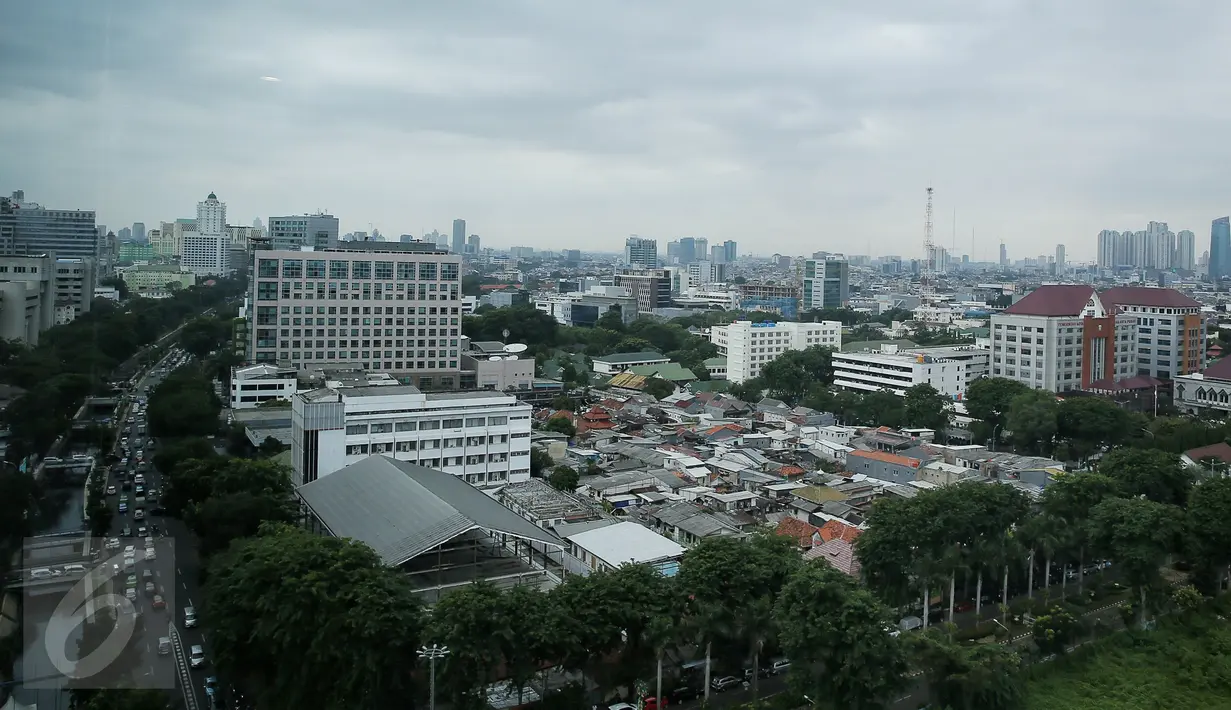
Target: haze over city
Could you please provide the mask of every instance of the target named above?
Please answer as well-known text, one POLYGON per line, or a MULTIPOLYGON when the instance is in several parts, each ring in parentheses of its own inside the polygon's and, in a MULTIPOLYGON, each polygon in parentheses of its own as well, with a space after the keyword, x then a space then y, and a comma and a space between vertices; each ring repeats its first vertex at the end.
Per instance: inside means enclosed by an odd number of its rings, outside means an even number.
POLYGON ((1035 254, 1035 242, 1068 244, 1073 259, 1093 259, 1097 232, 1159 220, 1207 236, 1209 223, 1229 209, 1221 171, 1231 149, 1221 135, 1227 97, 1223 31, 1231 19, 1227 3, 1067 2, 885 2, 843 11, 799 1, 762 6, 731 2, 639 3, 363 3, 344 12, 326 2, 172 4, 67 0, 8 7, 0 32, 1 184, 25 189, 44 203, 98 210, 100 224, 124 224, 185 216, 210 189, 219 192, 237 221, 325 209, 341 217, 343 229, 422 234, 463 215, 490 245, 565 248, 579 242, 617 252, 627 234, 740 240, 757 253, 810 253, 817 249, 915 255, 920 247, 925 186, 936 187, 936 240, 965 254, 992 261, 1003 238, 1013 254, 1035 254))

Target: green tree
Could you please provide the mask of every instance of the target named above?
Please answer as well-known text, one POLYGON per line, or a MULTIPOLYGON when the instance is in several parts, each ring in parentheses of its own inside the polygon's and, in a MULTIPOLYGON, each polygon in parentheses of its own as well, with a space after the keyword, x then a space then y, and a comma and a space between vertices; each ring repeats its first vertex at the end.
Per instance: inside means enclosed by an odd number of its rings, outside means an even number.
POLYGON ((222 346, 230 336, 230 322, 214 317, 198 317, 185 324, 179 334, 180 345, 184 350, 198 359, 203 360, 209 353, 222 346))
POLYGON ((1053 606, 1044 614, 1037 616, 1032 624, 1032 637, 1035 644, 1043 653, 1053 654, 1060 654, 1065 653, 1069 645, 1077 641, 1083 631, 1081 621, 1065 608, 1060 606, 1053 606))
POLYGON ((626 329, 622 313, 618 307, 613 307, 601 315, 597 320, 595 324, 596 328, 612 331, 618 333, 623 333, 626 329))
POLYGON ((948 428, 952 415, 952 401, 929 384, 921 383, 907 389, 903 400, 904 414, 904 424, 909 427, 920 427, 932 429, 942 434, 948 428))
POLYGON ((569 437, 575 436, 577 432, 575 425, 565 417, 561 416, 549 419, 543 426, 543 430, 563 434, 569 437))
POLYGON ((209 440, 201 437, 186 437, 162 442, 157 452, 153 458, 153 463, 156 468, 165 474, 173 473, 183 462, 194 459, 206 460, 218 457, 213 445, 209 440))
POLYGON ((1191 489, 1186 516, 1186 552, 1197 573, 1197 580, 1205 593, 1214 594, 1223 590, 1225 580, 1231 577, 1231 524, 1231 478, 1220 477, 1206 480, 1191 489))
POLYGON ((579 473, 574 468, 564 465, 559 465, 554 468, 548 479, 549 484, 557 490, 571 492, 575 491, 579 484, 579 473))
POLYGON ((511 635, 516 624, 515 615, 509 615, 500 590, 489 582, 481 581, 444 596, 433 609, 427 635, 435 643, 448 646, 450 653, 445 659, 441 679, 454 705, 467 708, 483 706, 481 692, 486 685, 496 680, 496 672, 502 661, 499 640, 511 635))
POLYGON ((1143 496, 1156 502, 1181 506, 1186 504, 1195 479, 1194 471, 1184 464, 1178 455, 1152 449, 1119 448, 1108 452, 1099 463, 1098 470, 1119 483, 1125 497, 1143 496))
POLYGON ((159 690, 114 688, 109 689, 73 690, 72 706, 73 710, 164 710, 168 707, 166 693, 159 690))
POLYGON ((164 379, 150 395, 147 416, 151 433, 160 437, 204 436, 216 433, 220 425, 219 415, 221 403, 214 391, 212 380, 200 369, 195 367, 181 367, 164 379))
POLYGON ((29 537, 33 531, 33 524, 42 492, 40 486, 30 473, 19 471, 14 465, 0 466, 0 491, 5 492, 0 497, 0 577, 6 576, 11 567, 14 557, 21 548, 23 538, 29 537))
POLYGON ((888 632, 894 622, 889 610, 868 591, 858 586, 853 580, 827 564, 810 564, 798 568, 791 576, 776 603, 775 619, 782 648, 793 664, 790 679, 793 689, 812 698, 822 699, 833 707, 860 710, 883 707, 905 683, 906 658, 902 644, 888 632))
POLYGON ((964 401, 969 416, 982 420, 986 426, 985 436, 991 437, 994 431, 1005 429, 1007 418, 1013 398, 1029 390, 1027 386, 1017 381, 999 377, 978 379, 969 386, 964 401))
POLYGON ((534 477, 541 477, 543 472, 554 465, 554 461, 546 451, 539 447, 535 446, 530 449, 530 461, 531 475, 534 477))
POLYGON ((257 537, 246 539, 211 560, 202 613, 207 622, 215 663, 221 673, 254 692, 256 706, 273 710, 312 707, 392 707, 402 705, 412 693, 412 680, 423 622, 420 603, 403 573, 385 565, 372 550, 363 544, 284 526, 266 525, 257 537))
POLYGON ((1145 623, 1147 589, 1159 581, 1159 569, 1168 555, 1179 548, 1183 523, 1183 510, 1177 507, 1142 498, 1109 498, 1098 504, 1090 511, 1089 532, 1093 547, 1112 559, 1138 594, 1140 602, 1140 623, 1145 623))
POLYGON ((920 669, 927 683, 930 698, 936 706, 953 710, 1012 710, 1020 705, 1026 688, 1021 674, 1021 658, 1009 647, 997 645, 966 646, 953 641, 945 634, 934 630, 919 634, 912 634, 906 640, 907 648, 915 666, 920 669))
POLYGON ((1055 394, 1045 390, 1029 390, 1016 395, 1011 402, 1006 419, 1006 427, 1012 432, 1015 445, 1021 449, 1035 453, 1048 454, 1051 450, 1056 430, 1056 418, 1057 406, 1055 394))
POLYGON ((668 381, 660 378, 655 377, 647 380, 643 392, 658 399, 662 399, 675 393, 675 385, 668 381))
POLYGON ((833 379, 831 358, 832 350, 822 346, 813 346, 803 350, 789 350, 777 356, 763 367, 759 377, 764 381, 770 396, 793 405, 797 404, 805 397, 812 386, 816 384, 831 384, 833 379))
POLYGON ((1067 442, 1076 459, 1083 462, 1102 447, 1119 445, 1127 441, 1143 424, 1135 426, 1132 414, 1108 398, 1094 396, 1075 396, 1067 398, 1059 404, 1057 414, 1057 435, 1067 442))
POLYGON ((763 397, 768 386, 766 381, 760 377, 753 377, 740 383, 736 383, 731 385, 729 390, 731 395, 742 401, 756 403, 763 397))
POLYGON ((896 428, 903 426, 905 418, 904 400, 886 389, 877 391, 864 393, 860 398, 854 412, 854 421, 869 426, 885 426, 896 428))
POLYGON ((1091 528, 1089 524, 1091 512, 1098 504, 1117 495, 1119 488, 1115 480, 1099 473, 1083 472, 1066 474, 1058 477, 1043 490, 1040 499, 1040 508, 1043 514, 1059 521, 1064 521, 1064 526, 1060 530, 1060 551, 1077 552, 1079 593, 1084 587, 1084 568, 1085 554, 1091 543, 1091 528))

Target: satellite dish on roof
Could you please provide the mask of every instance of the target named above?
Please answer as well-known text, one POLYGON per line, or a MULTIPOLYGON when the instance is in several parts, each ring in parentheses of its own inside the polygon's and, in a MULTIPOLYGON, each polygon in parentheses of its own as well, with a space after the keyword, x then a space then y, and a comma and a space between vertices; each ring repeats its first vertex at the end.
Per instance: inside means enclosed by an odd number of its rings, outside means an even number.
POLYGON ((523 343, 516 343, 512 344, 504 345, 503 351, 506 353, 517 354, 525 352, 529 347, 523 343))
POLYGON ((489 361, 501 361, 503 358, 499 356, 493 356, 489 358, 489 361))
POLYGON ((517 355, 509 355, 503 358, 506 360, 515 361, 519 359, 517 355))

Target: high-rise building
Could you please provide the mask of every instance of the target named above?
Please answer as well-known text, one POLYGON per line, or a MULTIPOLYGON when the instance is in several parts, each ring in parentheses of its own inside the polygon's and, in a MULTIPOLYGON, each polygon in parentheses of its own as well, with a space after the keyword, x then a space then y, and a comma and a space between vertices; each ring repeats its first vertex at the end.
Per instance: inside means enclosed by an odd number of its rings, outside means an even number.
POLYGON ((271 250, 254 252, 250 301, 255 307, 251 331, 253 363, 288 364, 304 370, 347 363, 368 370, 386 372, 423 389, 455 389, 460 383, 460 257, 426 242, 410 243, 359 241, 340 243, 337 247, 315 251, 271 250))
POLYGON ((824 346, 836 350, 841 350, 842 325, 839 321, 758 323, 747 321, 736 321, 726 326, 715 326, 711 329, 712 341, 720 353, 727 357, 727 379, 734 383, 740 383, 760 375, 763 367, 779 355, 789 350, 802 350, 815 346, 824 346))
POLYGON ((1003 267, 1009 266, 1009 263, 1006 245, 1002 242, 1000 245, 999 254, 999 264, 1003 267))
POLYGON ((801 308, 806 309, 842 308, 849 303, 849 264, 845 259, 832 256, 824 259, 809 259, 804 261, 801 308))
POLYGON ((1211 238, 1209 254, 1209 278, 1214 281, 1231 276, 1231 217, 1222 217, 1212 221, 1211 238))
POLYGON ((720 264, 724 264, 728 263, 726 257, 726 251, 724 245, 714 245, 710 250, 709 261, 720 264))
POLYGON ((146 229, 143 222, 134 222, 131 228, 132 237, 135 241, 142 242, 146 241, 146 229))
POLYGON ((117 238, 123 241, 127 241, 132 240, 132 230, 127 227, 122 227, 117 234, 117 238))
POLYGON ((1195 234, 1189 230, 1182 230, 1176 234, 1176 252, 1173 261, 1173 266, 1176 268, 1191 271, 1195 270, 1195 234))
POLYGON ((1117 260, 1120 256, 1119 251, 1121 236, 1119 232, 1112 230, 1101 230, 1097 238, 1097 264, 1100 268, 1113 269, 1121 263, 1117 260))
POLYGON ((252 226, 258 229, 263 229, 264 227, 260 218, 258 217, 253 219, 252 226))
POLYGON ((95 222, 95 211, 46 209, 36 203, 25 201, 24 190, 12 192, 12 197, 0 197, 0 254, 31 255, 53 254, 57 257, 99 260, 105 245, 106 231, 100 233, 95 222))
POLYGON ((665 308, 671 306, 671 273, 666 269, 657 268, 650 269, 626 268, 618 271, 613 278, 614 285, 626 289, 630 295, 637 299, 639 311, 649 313, 658 308, 665 308))
POLYGON ((269 235, 272 248, 280 250, 291 250, 309 247, 320 249, 336 246, 339 238, 339 220, 335 216, 323 213, 269 218, 269 235))
POLYGON ((657 267, 658 263, 657 254, 657 244, 656 240, 633 235, 627 238, 626 242, 623 262, 625 266, 638 267, 645 269, 651 269, 657 267))
POLYGON ((705 285, 713 283, 724 283, 727 279, 727 264, 706 260, 699 260, 691 263, 685 267, 692 285, 705 285))
POLYGON ((230 244, 230 239, 226 227, 226 205, 218 200, 217 195, 211 192, 204 201, 198 203, 197 210, 196 231, 184 233, 181 254, 181 267, 199 276, 221 275, 228 272, 228 261, 227 254, 230 244))
POLYGON ((463 254, 466 240, 466 223, 464 219, 454 219, 452 227, 452 251, 456 254, 463 254))
POLYGON ((1066 272, 1066 252, 1065 247, 1062 243, 1056 246, 1055 263, 1055 271, 1056 275, 1060 275, 1066 272))
POLYGON ((737 242, 728 239, 724 244, 725 259, 726 263, 735 263, 737 260, 737 242))
POLYGON ((481 252, 481 243, 480 236, 476 234, 472 234, 468 236, 466 253, 476 255, 481 252))

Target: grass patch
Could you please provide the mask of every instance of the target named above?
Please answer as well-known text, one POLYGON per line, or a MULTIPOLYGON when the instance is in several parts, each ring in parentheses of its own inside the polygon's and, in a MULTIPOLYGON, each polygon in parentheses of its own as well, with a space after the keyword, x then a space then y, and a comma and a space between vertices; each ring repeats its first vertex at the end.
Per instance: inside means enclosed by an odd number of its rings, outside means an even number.
POLYGON ((1023 710, 1153 710, 1172 709, 1231 710, 1231 625, 1210 613, 1187 623, 1172 619, 1163 620, 1156 631, 1119 633, 1085 647, 1058 661, 1034 666, 1023 710))

